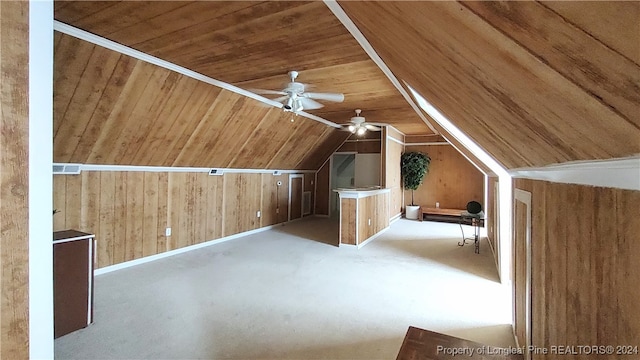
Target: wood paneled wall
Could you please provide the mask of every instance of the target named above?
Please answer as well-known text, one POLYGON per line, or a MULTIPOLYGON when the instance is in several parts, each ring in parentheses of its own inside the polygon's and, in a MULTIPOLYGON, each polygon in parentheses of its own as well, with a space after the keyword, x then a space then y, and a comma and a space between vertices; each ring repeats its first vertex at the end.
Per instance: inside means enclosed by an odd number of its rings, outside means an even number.
POLYGON ((347 132, 350 136, 347 139, 335 152, 345 152, 368 153, 381 153, 381 139, 384 131, 366 131, 364 135, 351 134, 347 132))
POLYGON ((336 152, 344 152, 367 153, 381 153, 381 145, 380 140, 372 141, 364 140, 366 141, 351 140, 347 140, 341 147, 336 150, 336 152))
POLYGON ((321 167, 317 173, 315 212, 316 215, 329 215, 330 199, 331 194, 330 183, 330 161, 326 161, 326 163, 321 167))
POLYGON ((54 216, 54 230, 73 229, 97 234, 98 268, 156 254, 286 221, 288 209, 288 174, 276 176, 270 174, 230 173, 219 176, 210 176, 206 173, 85 171, 78 175, 54 175, 54 208, 61 211, 54 216), (165 236, 166 227, 172 227, 172 236, 165 236), (283 182, 281 186, 275 185, 279 179, 283 182), (257 211, 261 211, 261 217, 257 218, 257 211))
POLYGON ((371 237, 389 226, 389 193, 386 193, 357 199, 358 213, 358 244, 362 243, 371 237))
POLYGON ((300 117, 291 122, 292 115, 254 100, 90 43, 56 32, 55 36, 54 83, 54 162, 117 165, 208 167, 262 169, 299 169, 316 170, 347 136, 336 129, 312 120, 300 117))
MULTIPOLYGON (((533 342, 535 346, 595 344, 600 345, 637 345, 640 338, 640 263, 636 260, 640 250, 640 192, 636 191, 555 183, 515 178, 514 187, 532 193, 532 304, 533 342)), ((582 355, 577 356, 565 355, 566 359, 621 359, 625 357, 620 355, 582 355)), ((535 359, 555 359, 557 355, 539 356, 535 359)))
MULTIPOLYGON (((389 214, 391 218, 403 212, 403 188, 400 165, 401 165, 401 156, 404 151, 404 145, 392 140, 388 139, 386 140, 385 163, 385 182, 384 187, 391 189, 390 195, 389 214)), ((399 137, 401 142, 404 137, 400 134, 393 135, 391 129, 388 136, 395 137, 393 138, 399 137)))
MULTIPOLYGON (((404 147, 406 152, 419 151, 428 154, 431 158, 430 170, 426 176, 423 183, 414 193, 414 201, 416 205, 435 207, 435 203, 440 202, 440 208, 465 209, 468 202, 474 200, 480 202, 485 209, 484 198, 484 175, 453 147, 448 145, 408 146, 404 147)), ((411 191, 404 191, 405 204, 411 204, 411 191)))
POLYGON ((356 224, 358 221, 357 216, 357 205, 358 199, 340 199, 340 244, 357 245, 357 231, 356 224))
MULTIPOLYGON (((2 224, 0 231, 0 295, 0 359, 29 359, 29 263, 28 252, 29 239, 28 222, 29 174, 28 170, 29 128, 28 94, 29 70, 29 3, 25 1, 0 1, 0 189, 0 217, 2 224)), ((52 239, 41 239, 46 242, 52 239)))

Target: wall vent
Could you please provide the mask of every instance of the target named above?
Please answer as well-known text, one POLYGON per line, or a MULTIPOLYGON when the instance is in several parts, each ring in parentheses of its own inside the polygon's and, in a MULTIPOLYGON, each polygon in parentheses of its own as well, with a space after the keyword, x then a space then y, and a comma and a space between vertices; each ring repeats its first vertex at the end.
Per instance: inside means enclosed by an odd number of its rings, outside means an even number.
POLYGON ((79 164, 53 164, 53 174, 80 174, 81 170, 81 165, 79 164))
POLYGON ((223 170, 221 169, 212 169, 209 171, 209 175, 223 175, 223 170))
POLYGON ((278 176, 282 174, 282 172, 277 170, 273 172, 274 177, 275 176, 278 176))

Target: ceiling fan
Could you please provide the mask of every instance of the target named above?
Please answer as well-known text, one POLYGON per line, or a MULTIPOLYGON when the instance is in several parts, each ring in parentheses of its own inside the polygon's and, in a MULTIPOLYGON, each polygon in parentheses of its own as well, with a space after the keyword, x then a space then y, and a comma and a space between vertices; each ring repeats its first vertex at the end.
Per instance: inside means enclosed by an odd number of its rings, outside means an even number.
POLYGON ((296 82, 296 78, 300 74, 296 71, 290 71, 288 74, 291 80, 282 91, 256 89, 253 91, 259 94, 274 95, 282 95, 282 96, 272 100, 282 103, 284 111, 290 111, 296 114, 300 111, 318 109, 324 106, 324 105, 314 100, 322 100, 336 102, 342 102, 344 99, 344 95, 340 93, 323 93, 305 92, 305 84, 296 82))
POLYGON ((347 130, 354 134, 363 135, 367 130, 374 131, 379 131, 382 129, 378 126, 383 124, 371 123, 367 123, 364 117, 360 116, 362 109, 355 109, 356 116, 351 118, 349 124, 343 124, 343 130, 347 130))

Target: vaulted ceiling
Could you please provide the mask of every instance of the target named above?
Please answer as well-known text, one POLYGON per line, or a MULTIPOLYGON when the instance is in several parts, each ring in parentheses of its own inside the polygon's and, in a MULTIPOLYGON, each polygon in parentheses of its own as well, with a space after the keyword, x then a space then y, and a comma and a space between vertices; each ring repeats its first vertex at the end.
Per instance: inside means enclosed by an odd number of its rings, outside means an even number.
MULTIPOLYGON (((345 2, 338 3, 397 77, 404 80, 507 168, 531 167, 570 161, 621 157, 640 154, 640 2, 345 2)), ((58 33, 55 51, 54 161, 62 162, 115 163, 143 165, 313 169, 347 137, 345 133, 304 118, 291 123, 290 116, 252 100, 58 33)), ((326 103, 324 108, 309 112, 337 123, 347 122, 355 108, 361 108, 368 121, 389 123, 408 135, 434 134, 323 2, 208 2, 119 2, 55 1, 55 19, 241 88, 281 89, 287 81, 286 71, 299 70, 299 81, 315 85, 314 91, 345 93, 344 103, 326 103)), ((435 123, 435 128, 447 136, 447 132, 435 123)))

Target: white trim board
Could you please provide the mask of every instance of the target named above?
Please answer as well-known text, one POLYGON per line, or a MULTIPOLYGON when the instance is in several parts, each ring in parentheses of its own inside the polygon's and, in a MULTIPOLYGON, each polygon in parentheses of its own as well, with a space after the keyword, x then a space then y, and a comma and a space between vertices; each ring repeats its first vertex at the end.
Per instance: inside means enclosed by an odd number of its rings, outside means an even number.
POLYGON ((523 178, 561 183, 587 185, 640 191, 640 155, 635 157, 614 159, 595 161, 583 161, 566 163, 537 168, 525 168, 510 170, 509 173, 513 178, 523 178))
POLYGON ((450 143, 446 142, 423 142, 419 143, 404 143, 405 146, 423 146, 427 145, 429 146, 436 145, 451 145, 450 143))
POLYGON ((28 263, 19 272, 20 279, 27 277, 29 282, 25 284, 19 282, 15 287, 28 292, 28 314, 27 318, 28 328, 19 330, 28 331, 28 342, 23 343, 23 335, 19 335, 20 347, 28 347, 29 359, 54 359, 53 263, 52 221, 52 198, 53 120, 53 52, 54 47, 53 32, 53 0, 40 1, 30 0, 28 4, 28 22, 23 30, 28 42, 28 79, 19 79, 20 87, 28 81, 28 93, 19 95, 28 97, 28 139, 27 163, 22 162, 13 166, 28 167, 28 178, 18 181, 28 181, 28 212, 27 219, 23 219, 27 227, 24 231, 28 247, 28 263))
MULTIPOLYGON (((274 107, 282 108, 283 104, 238 87, 212 78, 172 63, 150 55, 83 30, 58 21, 54 20, 53 26, 54 30, 94 44, 140 60, 181 74, 189 77, 209 84, 261 102, 274 107)), ((324 124, 336 128, 341 128, 341 126, 318 116, 303 111, 296 114, 324 124)))
POLYGON ((357 27, 335 0, 323 0, 327 6, 341 22, 363 49, 383 72, 406 100, 409 105, 413 108, 415 112, 432 131, 436 135, 440 134, 425 116, 398 80, 357 27))
POLYGON ((54 163, 53 166, 72 165, 80 166, 80 171, 131 171, 154 172, 202 172, 207 173, 212 169, 220 170, 224 173, 273 173, 277 171, 281 174, 315 173, 317 170, 291 170, 269 169, 251 169, 229 168, 213 168, 191 167, 174 167, 152 166, 119 165, 81 164, 54 163))
POLYGON ((198 244, 188 246, 141 258, 101 268, 94 271, 94 276, 102 275, 114 271, 138 265, 176 255, 186 252, 206 247, 231 240, 258 233, 275 228, 275 227, 283 225, 287 223, 281 223, 231 235, 217 239, 211 240, 198 244))
POLYGON ((373 235, 361 243, 358 244, 357 247, 359 249, 366 245, 378 237, 383 233, 387 231, 390 227, 391 226, 387 226, 387 227, 381 230, 377 233, 373 235))

